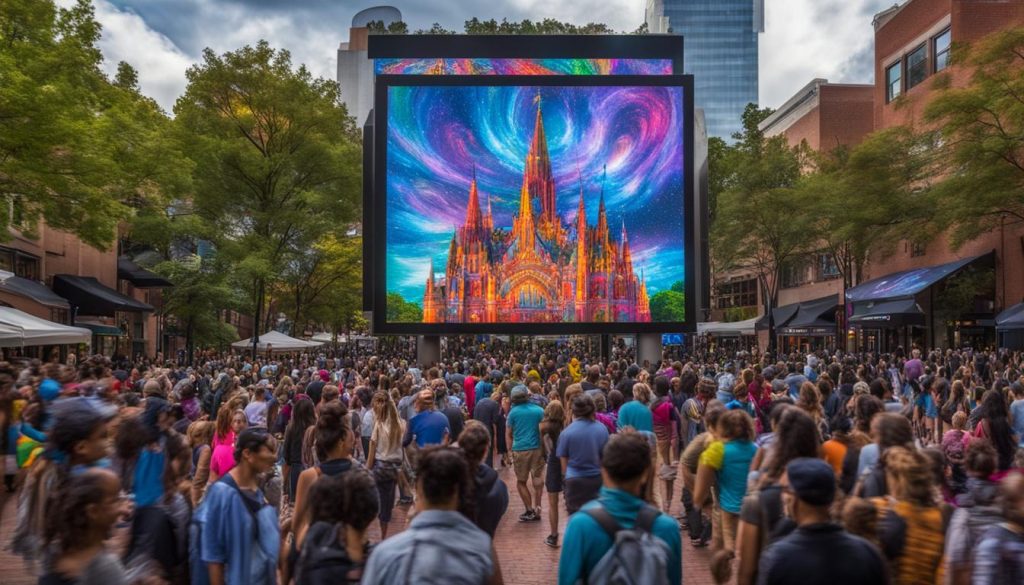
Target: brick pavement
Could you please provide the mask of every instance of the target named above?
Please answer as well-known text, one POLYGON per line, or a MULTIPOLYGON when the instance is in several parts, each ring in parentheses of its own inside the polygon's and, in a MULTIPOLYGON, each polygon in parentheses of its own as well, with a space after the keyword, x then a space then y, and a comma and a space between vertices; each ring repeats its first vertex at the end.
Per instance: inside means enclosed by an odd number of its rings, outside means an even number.
MULTIPOLYGON (((508 585, 547 585, 556 582, 559 551, 548 547, 542 542, 548 532, 548 503, 545 495, 541 522, 521 523, 516 520, 523 510, 523 506, 515 486, 514 476, 510 468, 499 469, 499 475, 508 485, 510 496, 510 506, 497 531, 496 546, 505 581, 508 585)), ((683 585, 709 585, 713 583, 708 568, 710 553, 707 549, 693 549, 684 534, 683 543, 683 585)), ((0 550, 0 581, 0 585, 34 585, 37 581, 26 573, 20 559, 0 550)), ((7 545, 14 525, 14 498, 8 498, 0 508, 0 549, 7 545)), ((396 507, 390 529, 393 534, 399 531, 406 525, 405 509, 396 507)), ((673 514, 679 513, 680 506, 678 498, 681 482, 677 482, 673 514)), ((560 515, 560 532, 564 530, 565 517, 564 506, 560 515)), ((371 531, 371 540, 379 540, 379 534, 375 526, 371 531)))

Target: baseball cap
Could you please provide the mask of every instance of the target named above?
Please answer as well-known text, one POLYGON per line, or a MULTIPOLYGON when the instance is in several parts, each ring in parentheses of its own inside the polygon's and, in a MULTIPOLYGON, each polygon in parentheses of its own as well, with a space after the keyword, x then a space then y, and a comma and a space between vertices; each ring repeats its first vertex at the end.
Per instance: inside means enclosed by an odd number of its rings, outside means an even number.
POLYGON ((836 481, 834 472, 831 466, 823 460, 815 458, 797 458, 788 464, 786 470, 790 487, 798 499, 814 506, 828 506, 833 502, 836 489, 836 481))
POLYGON ((520 403, 526 401, 528 397, 529 392, 525 385, 516 385, 511 391, 510 397, 512 403, 520 403))

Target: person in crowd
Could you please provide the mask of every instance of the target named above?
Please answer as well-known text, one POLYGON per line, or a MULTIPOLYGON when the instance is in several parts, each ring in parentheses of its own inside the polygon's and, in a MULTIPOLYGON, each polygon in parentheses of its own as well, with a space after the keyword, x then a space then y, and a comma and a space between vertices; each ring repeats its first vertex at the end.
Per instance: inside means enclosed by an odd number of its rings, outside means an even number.
POLYGON ((402 438, 405 433, 405 422, 400 418, 396 406, 387 393, 379 391, 372 397, 373 427, 370 434, 366 462, 366 466, 373 475, 379 496, 379 517, 381 537, 386 538, 394 507, 396 491, 403 462, 402 438))
POLYGON ((619 411, 619 415, 616 424, 617 430, 629 427, 637 431, 653 432, 653 415, 649 406, 652 396, 651 388, 645 383, 636 383, 632 390, 632 400, 623 404, 619 411))
POLYGON ((283 459, 282 474, 285 479, 285 491, 289 503, 294 507, 297 484, 300 475, 305 468, 303 463, 302 452, 303 439, 307 430, 316 425, 316 415, 313 402, 304 395, 300 395, 296 399, 291 410, 290 419, 284 433, 283 446, 283 459))
POLYGON ((456 448, 434 445, 420 450, 416 472, 416 497, 418 512, 405 530, 379 543, 370 556, 364 571, 362 583, 369 585, 380 585, 396 583, 459 583, 483 585, 501 583, 501 573, 495 566, 491 538, 460 512, 471 489, 470 469, 464 455, 456 448))
MULTIPOLYGON (((457 439, 458 446, 465 454, 473 482, 473 513, 470 519, 493 539, 499 523, 507 510, 509 502, 508 488, 493 469, 481 463, 483 458, 490 448, 490 437, 483 425, 477 421, 472 420, 467 422, 466 427, 457 439)), ((557 510, 551 513, 557 518, 557 510)))
POLYGON ((711 514, 705 512, 705 506, 698 506, 694 504, 693 496, 696 485, 696 480, 700 457, 709 444, 715 439, 714 430, 722 414, 726 412, 725 406, 713 398, 708 404, 703 414, 703 424, 708 430, 701 433, 688 443, 680 458, 680 466, 683 478, 682 500, 684 508, 685 518, 684 525, 688 530, 691 540, 691 545, 698 549, 708 546, 712 536, 711 514))
POLYGON ((989 527, 982 536, 975 552, 971 581, 973 585, 999 585, 1005 583, 1019 583, 1024 575, 1024 473, 1014 470, 1001 481, 999 502, 1002 510, 1002 521, 989 527))
POLYGON ((773 426, 776 436, 771 452, 758 474, 753 492, 743 498, 737 532, 737 551, 739 559, 737 584, 742 585, 753 585, 757 580, 757 568, 761 552, 771 543, 785 534, 786 527, 780 526, 784 519, 783 485, 782 478, 790 462, 803 458, 814 458, 818 456, 818 434, 814 420, 803 411, 793 406, 785 406, 781 411, 777 424, 773 426))
POLYGON ((367 533, 369 525, 378 514, 378 500, 377 489, 370 474, 362 469, 355 469, 348 473, 335 476, 325 476, 315 482, 310 491, 310 506, 311 525, 306 534, 296 566, 295 583, 316 585, 330 583, 341 585, 358 585, 361 581, 364 568, 372 550, 367 533))
POLYGON ((528 400, 529 392, 525 386, 519 385, 511 389, 511 399, 512 405, 506 420, 506 439, 511 449, 512 460, 516 478, 516 486, 525 510, 519 517, 519 522, 529 522, 540 521, 545 464, 540 433, 540 424, 544 417, 544 409, 528 400), (533 492, 529 490, 532 482, 533 492))
POLYGON ((1010 422, 1007 404, 1000 390, 991 389, 984 393, 980 407, 981 414, 974 433, 975 437, 989 439, 999 454, 999 471, 1005 471, 1010 468, 1020 439, 1014 435, 1010 422))
MULTIPOLYGON (((486 389, 483 385, 494 388, 489 382, 482 380, 478 383, 477 394, 477 402, 473 412, 473 419, 483 424, 490 434, 492 446, 496 445, 500 455, 504 458, 505 450, 505 420, 499 403, 491 398, 490 394, 484 396, 479 393, 486 389)), ((492 447, 485 456, 484 463, 489 467, 494 468, 493 454, 494 448, 492 447)))
POLYGON ((788 535, 767 546, 760 557, 757 583, 765 585, 781 585, 795 583, 805 583, 813 585, 858 585, 866 583, 885 584, 890 582, 886 564, 877 548, 865 539, 852 535, 831 520, 830 508, 836 496, 837 482, 832 468, 825 461, 815 458, 797 458, 788 463, 781 478, 783 505, 796 528, 788 535))
POLYGON ((214 435, 216 424, 210 421, 198 421, 191 424, 188 429, 188 439, 192 452, 191 486, 190 495, 193 508, 198 507, 204 496, 209 480, 212 451, 211 443, 214 435))
POLYGON ((296 487, 294 512, 292 526, 296 548, 300 548, 306 529, 309 525, 309 491, 314 482, 322 476, 335 476, 344 474, 358 464, 351 458, 356 440, 350 425, 345 423, 348 412, 345 406, 339 401, 332 401, 322 406, 315 428, 315 446, 319 463, 300 473, 296 487))
POLYGON ((214 483, 236 464, 233 454, 235 449, 235 441, 238 434, 247 427, 247 419, 242 409, 234 406, 239 403, 232 400, 225 405, 217 415, 215 432, 213 442, 213 451, 211 457, 209 483, 214 483))
POLYGON ((423 448, 429 445, 436 445, 447 444, 450 439, 450 429, 447 417, 434 408, 435 403, 434 392, 428 388, 419 392, 417 396, 417 407, 418 413, 410 419, 402 443, 404 448, 415 442, 418 448, 423 448))
POLYGON ((1010 417, 1012 424, 1012 431, 1018 440, 1018 447, 1024 447, 1024 385, 1020 381, 1016 381, 1009 385, 1012 401, 1009 407, 1010 417))
POLYGON ((607 429, 594 419, 595 406, 591 397, 584 393, 574 396, 572 404, 573 420, 560 435, 555 454, 560 458, 563 479, 566 509, 569 515, 574 514, 584 504, 597 496, 601 486, 601 454, 609 436, 607 429))
POLYGON ((674 491, 674 484, 677 472, 673 457, 675 450, 674 445, 678 438, 676 433, 679 421, 679 415, 671 401, 669 379, 663 376, 657 376, 654 381, 655 400, 650 407, 653 430, 656 440, 656 455, 657 475, 662 485, 662 511, 667 514, 671 514, 671 507, 674 491))
POLYGON ((977 440, 970 443, 962 457, 967 475, 966 492, 956 497, 956 506, 948 525, 944 551, 945 571, 950 585, 967 585, 971 583, 973 553, 984 531, 990 526, 1002 520, 1002 512, 997 501, 999 484, 989 479, 995 473, 998 462, 998 455, 988 440, 977 440))
MULTIPOLYGON (((607 440, 601 465, 602 484, 598 498, 582 506, 580 512, 571 516, 566 527, 558 568, 558 585, 571 585, 588 582, 590 576, 618 541, 615 536, 617 530, 640 530, 653 536, 657 541, 647 545, 662 553, 663 570, 667 571, 669 584, 679 585, 682 581, 682 553, 678 522, 646 503, 642 497, 643 485, 648 479, 648 471, 652 464, 652 453, 648 440, 637 433, 628 430, 616 434, 607 440)), ((590 398, 582 395, 577 401, 590 398)))
POLYGON ((276 511, 267 501, 260 487, 259 478, 273 467, 277 459, 277 441, 265 428, 244 429, 236 438, 234 458, 238 463, 208 488, 203 502, 194 514, 190 543, 190 564, 193 583, 208 583, 212 585, 271 585, 276 583, 276 572, 280 543, 280 536, 276 511))
POLYGON ((248 426, 268 428, 268 410, 267 389, 265 384, 262 383, 251 389, 251 400, 245 407, 244 412, 247 420, 248 426))
POLYGON ((45 545, 52 552, 39 585, 95 584, 112 585, 127 585, 129 581, 127 572, 116 554, 107 548, 105 541, 111 537, 114 524, 129 511, 126 499, 122 496, 120 482, 114 473, 104 468, 92 467, 70 477, 49 509, 46 518, 45 545))
POLYGON ((546 456, 545 487, 548 493, 549 509, 548 519, 550 532, 544 541, 546 545, 552 548, 558 548, 559 524, 559 498, 564 488, 564 479, 562 475, 561 463, 556 451, 560 435, 565 427, 565 413, 560 401, 555 400, 550 402, 544 410, 544 417, 540 425, 541 438, 544 452, 546 456))
POLYGON ((718 486, 715 504, 720 521, 716 530, 715 548, 731 552, 735 551, 736 534, 742 502, 746 493, 747 475, 757 449, 753 443, 754 435, 754 422, 742 409, 725 412, 718 420, 715 432, 715 440, 711 442, 700 456, 696 478, 694 494, 694 505, 700 508, 711 498, 712 485, 718 486))
POLYGON ((888 476, 886 472, 884 454, 888 449, 896 447, 912 447, 914 442, 913 431, 909 420, 900 414, 887 412, 883 412, 872 418, 871 435, 875 442, 862 448, 859 455, 859 468, 863 470, 854 492, 857 496, 868 498, 886 496, 889 492, 887 485, 888 476))

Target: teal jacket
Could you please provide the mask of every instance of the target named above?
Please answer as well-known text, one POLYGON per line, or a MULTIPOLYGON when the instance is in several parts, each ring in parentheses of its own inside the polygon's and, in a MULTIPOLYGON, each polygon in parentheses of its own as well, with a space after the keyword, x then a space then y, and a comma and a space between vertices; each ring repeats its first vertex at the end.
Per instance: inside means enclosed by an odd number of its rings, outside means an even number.
MULTIPOLYGON (((602 487, 598 499, 585 504, 579 512, 571 516, 565 530, 558 569, 558 585, 574 585, 578 582, 585 582, 589 572, 612 546, 612 540, 596 521, 582 512, 601 504, 623 528, 632 528, 638 512, 645 503, 642 499, 621 490, 602 487)), ((653 524, 653 534, 667 544, 670 552, 669 567, 669 584, 681 585, 682 559, 680 529, 676 520, 665 514, 660 514, 653 524)))

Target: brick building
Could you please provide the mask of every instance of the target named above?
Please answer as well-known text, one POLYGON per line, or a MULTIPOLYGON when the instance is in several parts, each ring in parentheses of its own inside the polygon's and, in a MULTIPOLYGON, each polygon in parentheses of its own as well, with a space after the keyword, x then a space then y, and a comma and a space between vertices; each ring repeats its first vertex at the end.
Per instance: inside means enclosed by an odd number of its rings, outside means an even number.
MULTIPOLYGON (((848 295, 827 254, 813 254, 784 268, 775 317, 782 350, 838 346, 886 350, 898 346, 986 345, 994 341, 993 316, 1001 309, 1024 300, 1024 224, 1008 222, 1000 229, 952 250, 944 234, 923 245, 901 242, 892 255, 869 258, 861 287, 848 295), (954 319, 937 315, 933 305, 935 292, 946 278, 970 266, 995 273, 995 293, 992 299, 983 299, 954 319), (834 317, 836 337, 829 338, 827 309, 814 319, 809 314, 828 305, 826 298, 835 296, 838 310, 834 317), (897 282, 915 282, 914 287, 901 289, 900 297, 885 296, 893 291, 879 284, 897 282), (813 321, 822 327, 792 327, 813 321), (800 320, 801 308, 809 317, 800 320)), ((904 124, 923 130, 923 110, 935 94, 934 83, 939 76, 948 77, 952 87, 967 85, 971 71, 949 63, 949 50, 954 44, 970 43, 999 30, 1024 24, 1024 0, 910 0, 875 15, 875 83, 866 85, 832 84, 822 79, 812 80, 759 126, 768 136, 784 134, 792 146, 804 142, 818 151, 857 144, 872 131, 904 124)), ((716 280, 713 318, 732 320, 729 315, 755 315, 762 304, 758 290, 741 298, 732 291, 745 290, 753 275, 733 271, 716 280)), ((762 318, 759 345, 767 345, 766 321, 762 318)))

